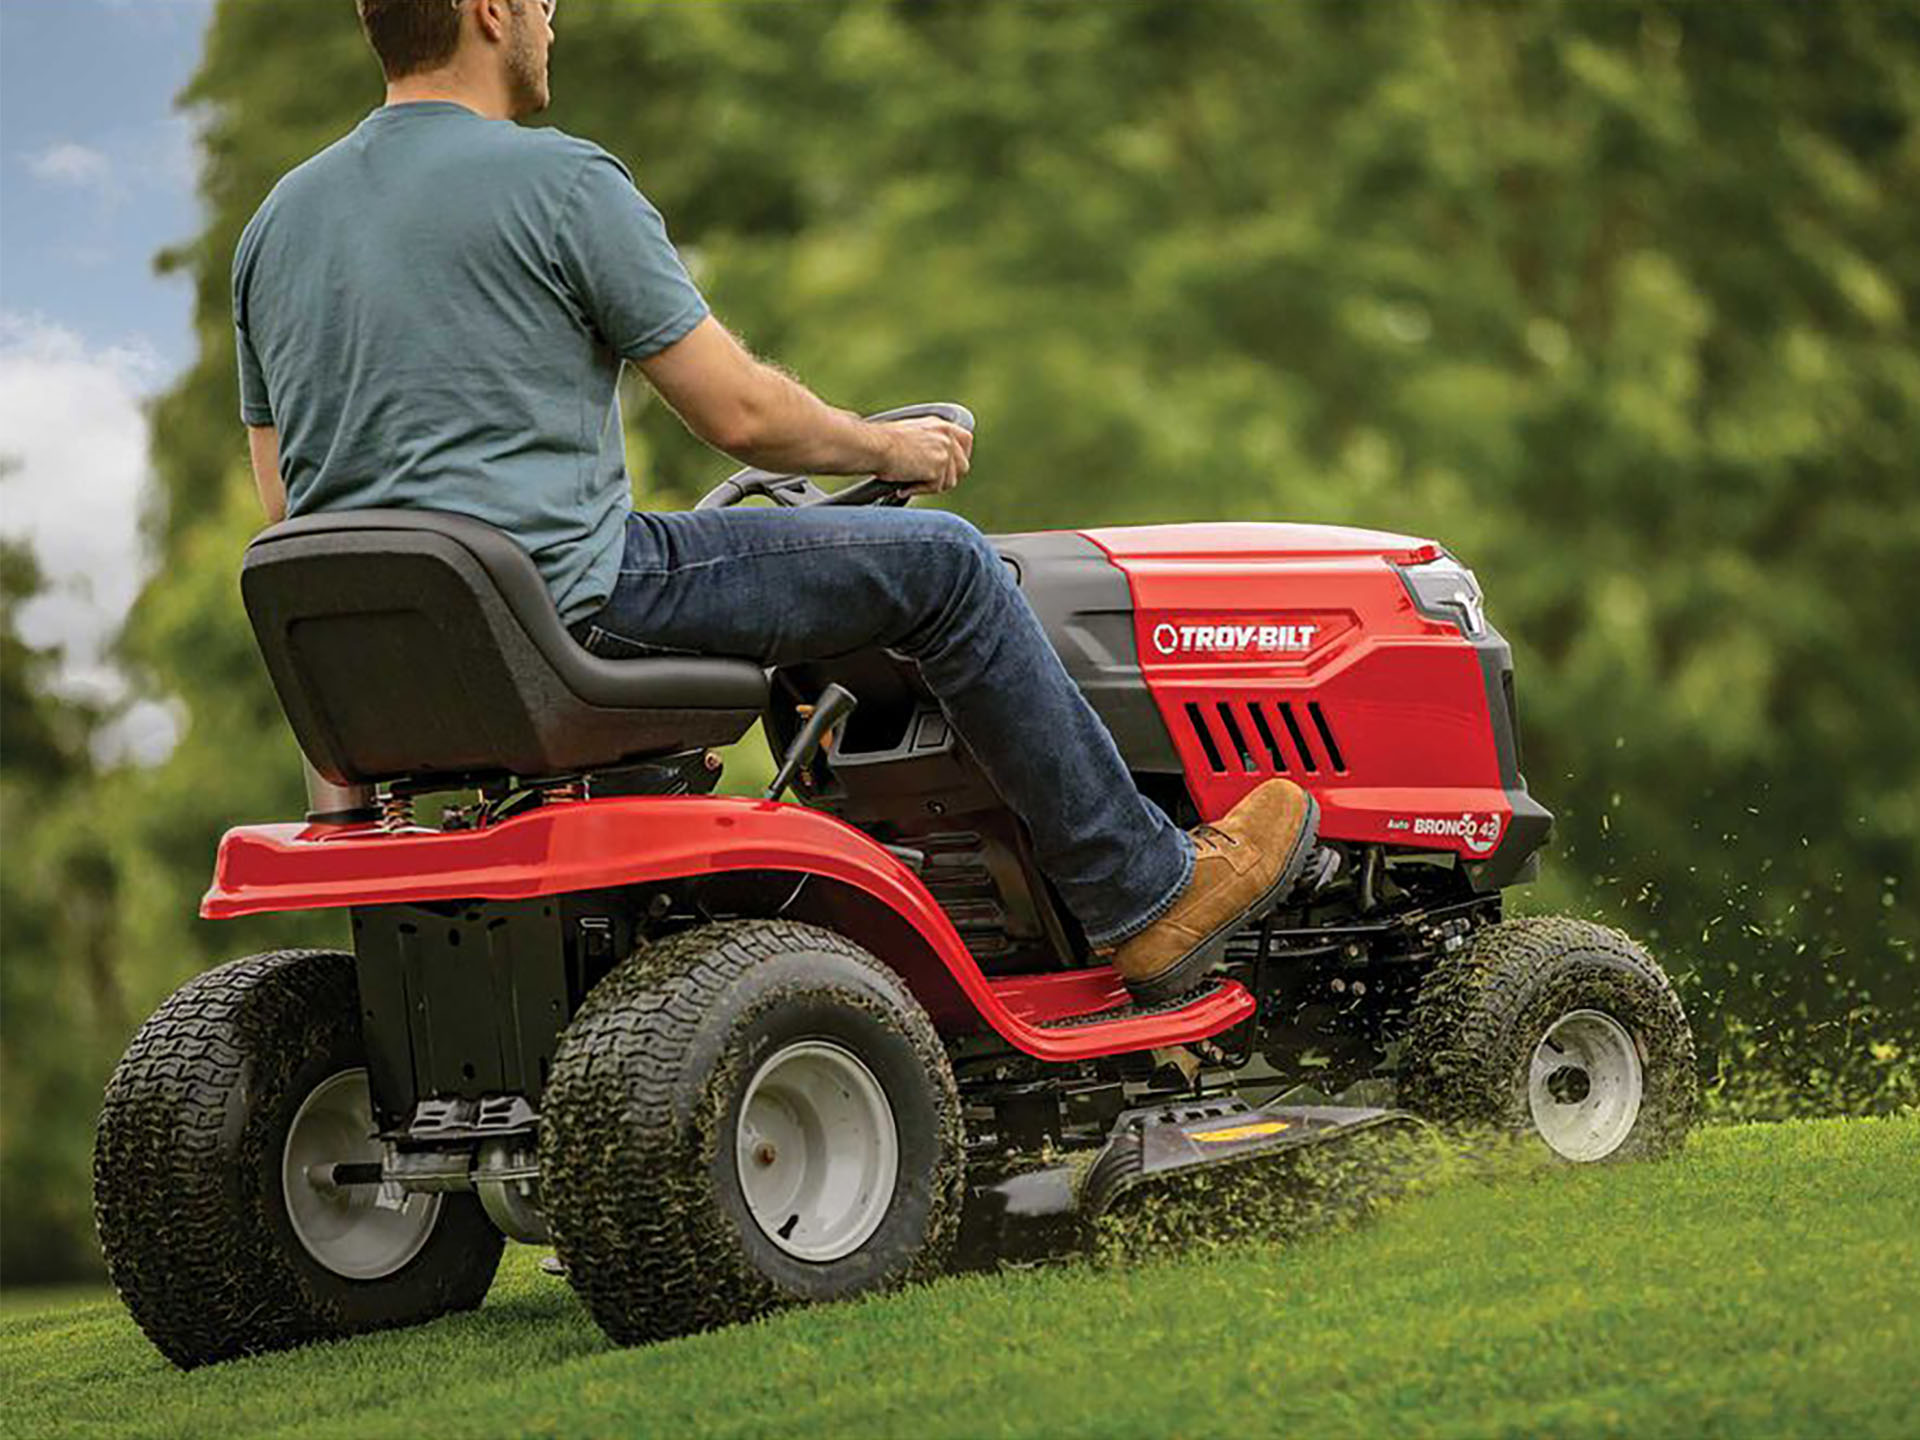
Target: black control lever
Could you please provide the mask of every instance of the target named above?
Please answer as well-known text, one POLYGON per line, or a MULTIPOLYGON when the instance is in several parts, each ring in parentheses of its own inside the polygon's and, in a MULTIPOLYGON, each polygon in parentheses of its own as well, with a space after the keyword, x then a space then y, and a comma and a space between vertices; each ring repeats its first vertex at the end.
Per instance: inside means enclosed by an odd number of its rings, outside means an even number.
POLYGON ((829 683, 817 699, 802 727, 790 745, 776 774, 764 795, 765 799, 776 800, 791 784, 798 772, 812 760, 833 728, 853 712, 858 702, 853 694, 838 684, 829 683))

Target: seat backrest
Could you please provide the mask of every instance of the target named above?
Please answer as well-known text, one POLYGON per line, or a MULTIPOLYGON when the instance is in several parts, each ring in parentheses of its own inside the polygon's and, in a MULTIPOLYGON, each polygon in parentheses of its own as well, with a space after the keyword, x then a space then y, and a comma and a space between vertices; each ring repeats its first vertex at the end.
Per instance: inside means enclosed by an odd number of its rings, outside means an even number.
POLYGON ((502 772, 529 779, 574 774, 645 756, 738 740, 765 707, 768 686, 760 667, 744 660, 674 658, 612 662, 589 654, 569 636, 533 561, 509 535, 470 517, 419 510, 368 510, 315 514, 277 524, 250 544, 242 571, 242 596, 266 665, 295 735, 317 770, 338 784, 502 772))

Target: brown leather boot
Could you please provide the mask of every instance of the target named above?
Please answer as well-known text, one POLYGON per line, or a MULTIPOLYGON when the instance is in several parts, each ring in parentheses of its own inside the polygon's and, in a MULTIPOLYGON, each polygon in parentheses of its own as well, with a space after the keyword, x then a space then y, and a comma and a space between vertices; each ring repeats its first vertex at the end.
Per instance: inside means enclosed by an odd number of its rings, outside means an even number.
POLYGON ((1112 950, 1109 957, 1138 1004, 1158 1004, 1192 989, 1224 953, 1226 939, 1250 918, 1284 899, 1304 871, 1318 830, 1319 808, 1312 796, 1286 779, 1273 779, 1253 790, 1216 824, 1199 826, 1190 833, 1196 850, 1195 868, 1186 888, 1158 921, 1112 950))

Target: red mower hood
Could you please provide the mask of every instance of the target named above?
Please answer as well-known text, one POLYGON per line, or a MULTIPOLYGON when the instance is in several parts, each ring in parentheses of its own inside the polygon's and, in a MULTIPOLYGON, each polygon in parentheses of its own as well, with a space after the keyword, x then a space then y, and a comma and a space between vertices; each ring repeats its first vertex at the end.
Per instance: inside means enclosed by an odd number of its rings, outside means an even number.
POLYGON ((1281 522, 1220 522, 1101 528, 1081 532, 1116 560, 1141 559, 1240 560, 1257 557, 1334 558, 1361 555, 1377 556, 1399 565, 1418 564, 1438 558, 1444 551, 1436 541, 1353 527, 1281 522))

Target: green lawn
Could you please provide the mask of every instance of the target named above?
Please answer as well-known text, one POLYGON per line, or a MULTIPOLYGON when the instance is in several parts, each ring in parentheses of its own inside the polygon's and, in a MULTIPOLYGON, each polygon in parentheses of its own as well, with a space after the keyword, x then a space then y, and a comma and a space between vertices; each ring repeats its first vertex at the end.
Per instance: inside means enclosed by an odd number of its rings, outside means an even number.
POLYGON ((111 1298, 14 1301, 0 1309, 1 1431, 26 1435, 174 1436, 721 1435, 1095 1435, 1920 1436, 1920 1117, 1710 1129, 1675 1163, 1460 1182, 1393 1207, 1362 1229, 1282 1246, 1243 1245, 1131 1267, 1071 1266, 951 1280, 925 1289, 635 1351, 609 1350, 563 1286, 533 1270, 534 1252, 515 1249, 482 1313, 421 1328, 180 1375, 150 1350, 111 1298))

